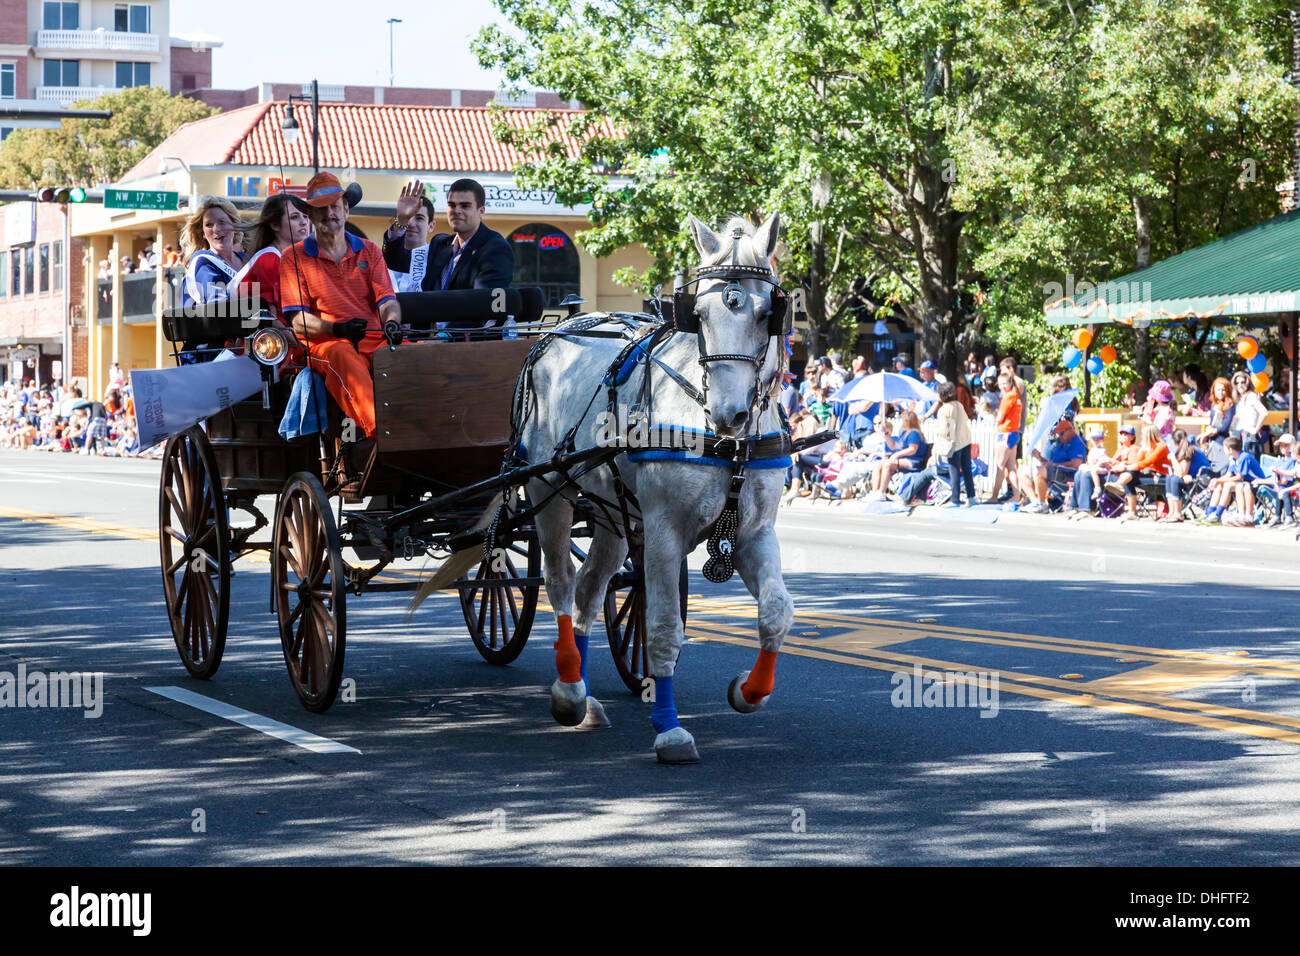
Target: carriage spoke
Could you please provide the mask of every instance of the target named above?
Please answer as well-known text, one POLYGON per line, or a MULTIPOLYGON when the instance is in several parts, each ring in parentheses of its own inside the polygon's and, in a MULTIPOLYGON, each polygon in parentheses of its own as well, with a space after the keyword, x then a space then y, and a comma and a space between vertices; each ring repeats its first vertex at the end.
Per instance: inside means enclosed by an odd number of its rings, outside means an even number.
POLYGON ((174 491, 170 485, 164 489, 173 511, 173 517, 181 526, 184 530, 186 521, 186 511, 174 491))
POLYGON ((476 623, 477 624, 476 631, 482 635, 487 607, 491 589, 486 587, 482 589, 482 595, 479 604, 479 611, 476 623))
POLYGON ((181 557, 177 558, 173 563, 166 568, 165 573, 168 576, 174 576, 179 569, 187 563, 187 559, 183 553, 182 553, 181 557))
POLYGON ((504 591, 505 596, 509 603, 511 616, 515 624, 517 625, 521 615, 517 604, 513 588, 505 588, 504 591))
MULTIPOLYGON (((289 546, 281 544, 280 549, 281 554, 291 571, 301 580, 306 579, 296 556, 289 546)), ((296 586, 290 583, 286 580, 283 585, 286 590, 295 590, 296 586)))
POLYGON ((509 624, 507 618, 506 602, 504 598, 504 593, 499 593, 496 597, 495 601, 501 621, 502 641, 502 645, 508 642, 513 629, 509 624))
POLYGON ((171 525, 167 525, 164 530, 173 538, 183 544, 186 539, 185 535, 176 531, 171 525))
POLYGON ((299 602, 291 612, 286 620, 285 625, 287 628, 291 628, 295 621, 303 612, 307 606, 305 602, 299 602))

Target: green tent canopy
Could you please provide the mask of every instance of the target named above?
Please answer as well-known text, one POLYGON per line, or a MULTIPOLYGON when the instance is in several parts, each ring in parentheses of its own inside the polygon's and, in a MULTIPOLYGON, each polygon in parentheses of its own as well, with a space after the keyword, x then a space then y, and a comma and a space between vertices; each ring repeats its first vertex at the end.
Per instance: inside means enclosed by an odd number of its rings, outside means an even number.
POLYGON ((1300 311, 1300 209, 1171 257, 1073 296, 1070 286, 1044 308, 1048 325, 1057 326, 1113 322, 1127 325, 1156 323, 1192 318, 1224 318, 1300 311))

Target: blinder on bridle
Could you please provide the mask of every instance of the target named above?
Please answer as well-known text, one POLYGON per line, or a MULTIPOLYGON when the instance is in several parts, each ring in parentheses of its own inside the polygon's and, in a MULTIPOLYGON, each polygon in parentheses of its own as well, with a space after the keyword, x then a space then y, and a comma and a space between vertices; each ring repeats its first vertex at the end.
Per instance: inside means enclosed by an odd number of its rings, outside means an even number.
POLYGON ((788 306, 788 297, 769 269, 760 266, 722 265, 696 269, 694 278, 678 287, 673 294, 673 309, 674 325, 678 331, 694 334, 700 334, 700 318, 696 311, 696 292, 692 287, 702 280, 711 279, 729 280, 723 291, 724 304, 734 311, 742 307, 749 294, 737 281, 743 279, 757 280, 771 285, 770 308, 767 320, 768 337, 789 335, 792 327, 792 318, 788 306))

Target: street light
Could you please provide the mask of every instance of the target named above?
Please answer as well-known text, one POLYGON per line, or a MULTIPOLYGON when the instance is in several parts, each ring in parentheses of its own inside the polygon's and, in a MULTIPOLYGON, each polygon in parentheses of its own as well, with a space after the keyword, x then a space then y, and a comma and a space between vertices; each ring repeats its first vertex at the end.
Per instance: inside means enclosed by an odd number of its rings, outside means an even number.
POLYGON ((387 22, 390 27, 390 78, 389 85, 391 88, 394 84, 394 57, 393 34, 393 25, 404 21, 398 18, 389 18, 387 22))
POLYGON ((289 93, 285 118, 282 123, 282 135, 287 146, 292 147, 298 142, 301 132, 300 125, 294 114, 293 104, 295 100, 311 103, 311 120, 312 164, 314 172, 319 172, 318 148, 319 144, 319 104, 318 81, 314 79, 311 83, 311 97, 289 93))

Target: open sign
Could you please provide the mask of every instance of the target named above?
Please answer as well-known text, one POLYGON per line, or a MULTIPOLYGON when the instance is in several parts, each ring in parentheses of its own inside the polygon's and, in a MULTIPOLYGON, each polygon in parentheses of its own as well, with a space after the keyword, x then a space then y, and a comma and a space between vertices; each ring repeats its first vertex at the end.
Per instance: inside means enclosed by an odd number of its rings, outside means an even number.
POLYGON ((562 248, 566 242, 566 236, 561 233, 555 233, 543 236, 538 241, 540 249, 553 249, 562 248))

